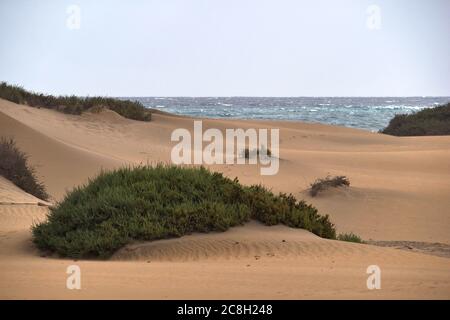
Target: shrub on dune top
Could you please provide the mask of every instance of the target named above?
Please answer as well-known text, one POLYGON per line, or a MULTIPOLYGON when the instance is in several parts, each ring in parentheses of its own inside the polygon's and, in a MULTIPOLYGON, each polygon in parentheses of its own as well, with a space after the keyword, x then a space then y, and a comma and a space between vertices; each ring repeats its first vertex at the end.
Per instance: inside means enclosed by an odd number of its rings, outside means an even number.
POLYGON ((142 121, 151 121, 151 111, 144 107, 140 102, 114 98, 98 97, 61 96, 45 95, 41 93, 36 93, 28 91, 18 86, 10 85, 5 82, 0 82, 0 98, 6 99, 15 103, 28 105, 32 107, 41 107, 51 109, 68 114, 72 114, 79 115, 83 112, 92 108, 100 107, 104 107, 114 111, 126 118, 142 121))
POLYGON ((246 187, 240 184, 237 179, 231 180, 218 173, 213 173, 204 168, 191 168, 159 165, 155 167, 143 166, 135 168, 125 168, 110 172, 104 172, 84 186, 78 188, 67 194, 64 200, 50 211, 47 222, 36 225, 32 228, 34 242, 40 249, 54 252, 62 256, 77 258, 107 258, 122 246, 137 240, 153 240, 181 236, 194 232, 224 231, 233 226, 239 225, 251 219, 256 219, 267 225, 283 224, 293 227, 306 229, 322 237, 334 239, 336 236, 334 226, 327 217, 319 215, 316 209, 302 201, 298 201, 291 195, 276 195, 261 186, 246 187))
POLYGON ((349 233, 342 233, 337 236, 337 240, 351 242, 360 243, 364 243, 364 241, 357 235, 351 232, 349 233))

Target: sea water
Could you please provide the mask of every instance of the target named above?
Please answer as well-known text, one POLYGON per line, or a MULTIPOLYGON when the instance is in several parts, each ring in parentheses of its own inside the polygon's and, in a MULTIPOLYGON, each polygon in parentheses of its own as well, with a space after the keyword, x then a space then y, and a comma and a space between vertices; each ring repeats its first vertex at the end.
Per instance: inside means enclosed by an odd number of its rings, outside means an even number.
POLYGON ((221 118, 258 119, 286 120, 314 122, 358 128, 373 131, 377 131, 387 126, 390 120, 396 114, 409 114, 427 108, 450 102, 450 97, 127 97, 130 99, 139 101, 149 108, 155 108, 172 113, 198 117, 221 118))

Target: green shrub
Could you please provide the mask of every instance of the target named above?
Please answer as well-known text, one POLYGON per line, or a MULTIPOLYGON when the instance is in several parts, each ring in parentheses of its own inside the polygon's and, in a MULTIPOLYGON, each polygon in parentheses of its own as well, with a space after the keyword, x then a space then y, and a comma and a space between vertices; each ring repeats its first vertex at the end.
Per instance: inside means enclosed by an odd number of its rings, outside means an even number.
POLYGON ((351 242, 360 243, 364 243, 364 242, 360 237, 355 234, 351 232, 349 233, 343 233, 338 235, 337 240, 351 242))
POLYGON ((0 98, 2 98, 19 104, 23 104, 35 107, 41 107, 56 110, 65 113, 79 115, 83 112, 91 108, 100 107, 105 107, 116 112, 126 118, 143 121, 151 121, 151 111, 147 109, 139 102, 127 100, 123 100, 114 98, 98 97, 57 96, 58 97, 30 92, 18 86, 10 85, 5 82, 0 82, 0 98))
POLYGON ((291 195, 281 194, 277 196, 261 186, 246 187, 241 185, 237 179, 231 180, 218 173, 213 173, 204 168, 191 168, 159 165, 155 167, 143 166, 135 168, 124 168, 110 172, 104 172, 84 186, 77 188, 66 195, 63 201, 50 210, 48 221, 37 225, 32 228, 34 242, 39 248, 73 258, 108 257, 121 247, 135 240, 153 240, 181 236, 195 232, 224 231, 233 226, 238 225, 255 218, 268 226, 280 223, 293 227, 306 229, 322 237, 334 239, 336 235, 334 227, 327 216, 320 216, 316 209, 302 201, 298 201, 291 195))
POLYGON ((403 114, 397 115, 392 119, 387 127, 381 131, 383 133, 398 136, 419 136, 442 135, 450 135, 450 103, 433 108, 425 109, 413 114, 407 115, 403 114))
POLYGON ((314 197, 315 196, 320 192, 327 189, 331 187, 345 186, 349 186, 350 184, 349 179, 345 176, 334 176, 336 177, 326 176, 328 177, 322 179, 318 179, 313 183, 311 185, 310 191, 310 195, 314 197))
POLYGON ((34 168, 28 165, 27 160, 27 155, 18 149, 14 140, 10 139, 0 138, 0 175, 4 177, 26 192, 35 196, 43 200, 48 200, 49 196, 46 191, 44 186, 36 177, 34 168))

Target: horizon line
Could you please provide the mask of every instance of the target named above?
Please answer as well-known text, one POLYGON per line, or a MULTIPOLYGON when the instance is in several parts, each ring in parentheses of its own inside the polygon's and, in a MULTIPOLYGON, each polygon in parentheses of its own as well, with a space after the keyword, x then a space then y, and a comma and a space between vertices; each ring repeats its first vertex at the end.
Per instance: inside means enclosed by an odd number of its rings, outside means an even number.
MULTIPOLYGON (((180 95, 169 96, 161 95, 140 96, 138 95, 128 95, 124 96, 109 96, 116 98, 450 98, 450 95, 425 95, 403 96, 350 96, 352 95, 346 96, 258 96, 246 95, 214 96, 215 95, 208 96, 198 95, 200 96, 180 95)), ((90 95, 84 96, 89 97, 90 95)))

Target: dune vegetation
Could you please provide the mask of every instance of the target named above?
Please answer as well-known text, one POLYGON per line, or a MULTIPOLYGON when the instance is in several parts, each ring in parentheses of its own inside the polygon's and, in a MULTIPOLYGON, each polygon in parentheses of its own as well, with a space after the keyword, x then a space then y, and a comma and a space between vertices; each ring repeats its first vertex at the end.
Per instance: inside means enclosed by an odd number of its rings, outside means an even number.
POLYGON ((315 182, 310 185, 310 194, 313 198, 314 197, 318 195, 318 193, 330 188, 333 188, 341 186, 350 186, 350 182, 348 178, 345 176, 329 176, 320 179, 316 179, 315 182))
POLYGON ((342 233, 337 236, 337 240, 351 242, 360 243, 364 243, 364 241, 357 235, 351 232, 349 233, 342 233))
POLYGON ((26 154, 18 149, 14 140, 10 139, 2 138, 0 140, 0 175, 4 177, 26 192, 33 195, 38 198, 44 200, 48 200, 49 197, 43 184, 37 179, 34 168, 29 165, 27 160, 28 158, 26 154))
POLYGON ((143 106, 140 102, 114 98, 98 97, 61 96, 45 95, 41 93, 36 93, 28 91, 19 86, 10 85, 5 82, 0 82, 0 98, 6 99, 15 103, 27 105, 33 107, 39 107, 46 108, 69 114, 79 115, 85 111, 95 107, 100 107, 107 108, 116 112, 126 118, 142 121, 151 121, 151 111, 143 106))
POLYGON ((51 209, 47 221, 33 226, 32 230, 34 243, 42 250, 56 253, 61 256, 76 258, 106 258, 125 245, 137 240, 148 241, 173 237, 178 237, 195 232, 224 231, 233 226, 241 225, 253 218, 267 225, 283 224, 292 227, 306 229, 321 237, 335 239, 336 235, 334 225, 329 221, 329 217, 318 215, 318 210, 302 201, 298 201, 291 195, 283 194, 275 195, 263 187, 258 185, 248 187, 241 185, 237 179, 233 180, 226 178, 220 173, 214 173, 202 167, 196 168, 157 165, 156 167, 144 166, 133 168, 124 168, 109 172, 104 172, 83 186, 76 188, 67 194, 63 201, 51 209))
POLYGON ((383 133, 396 136, 421 136, 444 135, 450 135, 450 103, 432 108, 428 108, 409 115, 403 114, 396 115, 390 122, 386 128, 381 131, 383 133))

